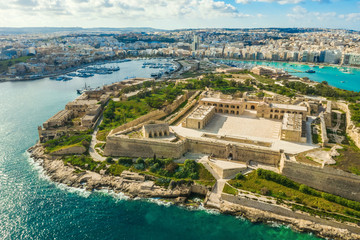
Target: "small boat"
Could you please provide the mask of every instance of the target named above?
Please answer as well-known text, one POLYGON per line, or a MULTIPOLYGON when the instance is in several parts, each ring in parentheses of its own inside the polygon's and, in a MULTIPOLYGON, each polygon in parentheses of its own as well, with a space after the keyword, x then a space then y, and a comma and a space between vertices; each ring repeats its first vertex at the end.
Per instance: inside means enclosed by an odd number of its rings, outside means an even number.
POLYGON ((315 73, 315 71, 310 69, 311 70, 306 70, 305 73, 315 73))
POLYGON ((94 89, 90 88, 90 86, 88 86, 87 87, 86 82, 84 88, 80 89, 77 89, 77 93, 81 95, 83 93, 87 91, 90 91, 94 89))
POLYGON ((344 81, 341 81, 341 83, 344 83, 344 81))

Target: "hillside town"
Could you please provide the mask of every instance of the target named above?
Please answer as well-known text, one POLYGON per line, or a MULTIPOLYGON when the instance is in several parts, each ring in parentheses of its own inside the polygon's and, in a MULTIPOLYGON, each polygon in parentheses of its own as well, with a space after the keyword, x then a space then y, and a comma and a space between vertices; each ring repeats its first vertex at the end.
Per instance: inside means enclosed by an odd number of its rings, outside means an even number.
POLYGON ((211 29, 159 31, 154 30, 146 32, 110 32, 105 34, 100 32, 65 32, 22 34, 8 34, 4 33, 0 35, 0 79, 5 80, 33 79, 58 74, 79 68, 87 64, 102 61, 136 57, 163 57, 224 58, 247 60, 281 61, 326 64, 334 64, 344 66, 360 66, 360 36, 358 32, 345 30, 311 29, 274 29, 211 29))

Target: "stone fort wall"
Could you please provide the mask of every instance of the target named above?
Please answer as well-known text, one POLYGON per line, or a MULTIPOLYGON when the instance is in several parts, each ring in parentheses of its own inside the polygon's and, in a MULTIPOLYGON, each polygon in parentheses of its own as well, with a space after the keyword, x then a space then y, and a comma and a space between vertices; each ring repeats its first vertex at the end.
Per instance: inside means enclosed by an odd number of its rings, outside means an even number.
POLYGON ((355 142, 356 146, 360 148, 360 128, 355 125, 351 120, 351 113, 346 103, 344 103, 333 101, 332 103, 332 107, 335 108, 337 108, 345 112, 346 114, 346 132, 349 137, 355 142))
POLYGON ((180 158, 186 151, 186 142, 181 140, 177 142, 169 142, 153 139, 131 139, 126 136, 108 136, 106 145, 103 153, 107 156, 117 156, 140 157, 146 158, 150 157, 154 157, 154 155, 159 158, 180 158))
POLYGON ((126 136, 123 135, 119 136, 108 136, 106 146, 104 152, 105 156, 119 156, 142 157, 153 157, 155 154, 157 157, 172 158, 179 158, 188 152, 206 154, 221 158, 227 158, 231 155, 232 160, 247 162, 251 161, 263 164, 277 166, 280 160, 280 152, 258 148, 254 148, 236 145, 231 145, 219 142, 196 139, 186 139, 175 142, 169 142, 153 139, 131 139, 126 136))
POLYGON ((316 167, 290 161, 285 161, 284 166, 281 173, 294 181, 304 184, 316 189, 326 192, 341 196, 356 201, 360 201, 360 193, 359 189, 360 185, 360 176, 359 176, 326 166, 323 168, 316 167))

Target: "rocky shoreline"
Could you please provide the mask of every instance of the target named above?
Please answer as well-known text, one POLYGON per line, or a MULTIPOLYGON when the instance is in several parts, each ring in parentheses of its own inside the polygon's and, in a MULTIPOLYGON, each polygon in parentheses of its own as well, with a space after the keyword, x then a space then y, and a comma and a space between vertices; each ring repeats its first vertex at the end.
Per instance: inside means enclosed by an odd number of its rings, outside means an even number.
MULTIPOLYGON (((71 187, 85 189, 89 191, 104 189, 112 190, 116 193, 123 193, 131 198, 158 198, 167 199, 178 205, 186 206, 185 202, 192 193, 205 195, 209 189, 203 186, 189 183, 185 181, 174 182, 167 188, 155 185, 155 177, 140 174, 124 170, 121 176, 111 176, 107 175, 103 172, 98 173, 90 171, 84 171, 77 167, 70 165, 65 165, 61 158, 45 154, 44 149, 40 143, 28 149, 31 158, 42 166, 46 174, 54 182, 65 184, 71 187)), ((269 224, 278 223, 290 226, 293 230, 301 232, 311 233, 323 238, 349 240, 356 239, 360 239, 360 234, 353 233, 348 230, 320 224, 310 221, 278 215, 271 212, 248 207, 226 201, 221 201, 219 209, 221 213, 243 217, 254 223, 265 223, 269 224)))

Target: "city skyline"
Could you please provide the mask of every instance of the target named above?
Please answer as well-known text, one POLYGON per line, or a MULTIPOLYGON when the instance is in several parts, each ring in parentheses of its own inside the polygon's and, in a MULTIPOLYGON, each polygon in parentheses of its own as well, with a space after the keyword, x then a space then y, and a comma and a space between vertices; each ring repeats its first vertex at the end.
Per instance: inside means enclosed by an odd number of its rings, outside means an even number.
POLYGON ((0 27, 150 27, 168 30, 186 28, 241 28, 282 27, 305 27, 338 28, 360 30, 360 1, 352 0, 345 1, 333 0, 228 0, 224 1, 210 0, 184 0, 172 1, 135 0, 130 2, 123 0, 67 0, 63 1, 31 0, 13 0, 0 3, 0 27))

